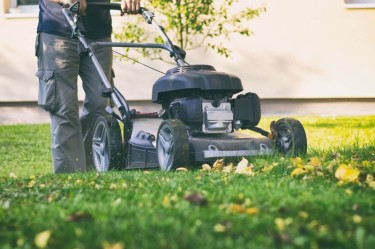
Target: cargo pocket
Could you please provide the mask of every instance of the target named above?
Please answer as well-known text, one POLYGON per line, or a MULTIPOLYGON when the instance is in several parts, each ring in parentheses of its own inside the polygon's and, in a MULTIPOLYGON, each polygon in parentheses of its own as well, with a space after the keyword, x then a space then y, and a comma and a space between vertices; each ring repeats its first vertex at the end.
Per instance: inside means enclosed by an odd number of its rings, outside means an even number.
POLYGON ((54 70, 40 70, 37 72, 37 76, 39 79, 39 84, 38 101, 38 105, 45 110, 49 112, 55 112, 57 108, 56 84, 56 82, 54 70))

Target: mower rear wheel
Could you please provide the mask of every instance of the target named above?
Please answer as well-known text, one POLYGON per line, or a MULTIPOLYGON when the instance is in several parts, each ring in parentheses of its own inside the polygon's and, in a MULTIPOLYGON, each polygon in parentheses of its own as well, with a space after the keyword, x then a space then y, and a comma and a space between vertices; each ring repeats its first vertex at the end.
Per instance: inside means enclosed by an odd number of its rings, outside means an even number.
POLYGON ((94 126, 92 143, 93 159, 94 165, 97 172, 103 172, 114 169, 120 169, 123 165, 123 147, 121 131, 118 121, 114 117, 107 115, 109 116, 100 116, 98 117, 94 126))
POLYGON ((170 171, 175 169, 179 167, 187 167, 189 162, 189 147, 188 136, 187 131, 183 122, 177 119, 170 119, 164 121, 160 124, 157 136, 157 141, 156 145, 157 155, 158 160, 160 169, 164 171, 170 171))
POLYGON ((305 131, 303 126, 298 120, 291 118, 285 118, 278 120, 275 124, 275 130, 277 134, 276 142, 276 146, 281 153, 294 155, 293 156, 306 154, 307 150, 307 140, 305 131))

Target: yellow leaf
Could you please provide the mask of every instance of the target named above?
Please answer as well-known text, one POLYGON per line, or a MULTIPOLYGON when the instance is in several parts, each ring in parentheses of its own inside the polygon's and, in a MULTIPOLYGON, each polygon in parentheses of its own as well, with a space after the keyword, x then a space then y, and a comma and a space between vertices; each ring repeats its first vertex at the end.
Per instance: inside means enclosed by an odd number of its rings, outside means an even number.
POLYGON ((211 171, 211 166, 207 164, 203 164, 202 167, 202 171, 211 171))
POLYGON ((244 158, 242 158, 242 159, 238 164, 236 168, 235 173, 242 174, 253 175, 252 167, 250 166, 248 166, 248 160, 244 158))
POLYGON ((369 174, 366 176, 366 182, 370 188, 374 189, 375 191, 375 181, 373 176, 369 174))
POLYGON ((366 182, 369 183, 374 181, 374 177, 372 175, 368 174, 367 174, 366 178, 366 182))
POLYGON ((17 178, 17 176, 14 172, 10 172, 9 177, 15 179, 17 178))
POLYGON ((298 168, 294 169, 291 173, 292 178, 294 176, 298 176, 306 173, 306 171, 302 168, 298 168))
POLYGON ((122 199, 121 198, 117 198, 113 203, 113 205, 117 206, 118 205, 122 202, 122 199))
POLYGON ((35 180, 31 180, 28 184, 28 188, 32 188, 35 184, 35 180))
POLYGON ((266 165, 265 167, 263 167, 261 171, 264 172, 268 172, 272 170, 277 164, 276 165, 274 164, 270 165, 266 165))
POLYGON ((111 190, 117 189, 118 187, 119 186, 115 183, 111 183, 109 187, 111 190))
POLYGON ((250 215, 257 214, 259 211, 259 209, 255 207, 252 207, 248 208, 244 205, 233 203, 227 207, 227 211, 230 213, 235 214, 246 214, 250 215))
POLYGON ((365 160, 366 161, 362 161, 361 165, 364 167, 368 167, 372 165, 371 164, 369 161, 365 160))
POLYGON ((315 170, 315 166, 314 166, 307 164, 309 165, 306 165, 302 168, 308 171, 314 171, 315 170))
POLYGON ((257 214, 259 210, 258 208, 253 207, 251 208, 246 208, 245 213, 250 215, 254 214, 257 214))
POLYGON ((316 175, 320 177, 324 176, 324 173, 320 171, 318 171, 317 170, 316 175))
POLYGON ((303 168, 304 164, 303 163, 302 158, 298 157, 294 158, 291 158, 290 160, 293 166, 296 167, 303 168))
POLYGON ((346 182, 352 182, 357 180, 359 176, 359 172, 360 173, 358 169, 352 168, 348 166, 345 164, 340 164, 335 173, 335 177, 341 181, 346 182))
POLYGON ((276 226, 279 231, 281 231, 285 230, 285 228, 293 222, 293 219, 291 218, 285 218, 287 219, 280 218, 276 218, 274 221, 276 226))
POLYGON ((230 164, 226 166, 223 168, 223 172, 228 173, 229 173, 233 172, 234 168, 233 163, 230 163, 230 164))
POLYGON ((52 232, 50 230, 46 230, 37 234, 34 241, 36 246, 39 248, 46 248, 47 245, 50 238, 52 232))
POLYGON ((187 172, 188 170, 188 169, 184 167, 180 167, 176 169, 176 171, 187 172))
POLYGON ((350 189, 346 189, 345 192, 347 195, 351 196, 352 194, 352 190, 350 189))
POLYGON ((229 207, 230 214, 231 213, 243 213, 245 212, 245 208, 242 205, 238 204, 231 204, 229 207))
POLYGON ((248 160, 244 158, 242 158, 242 160, 238 163, 237 168, 237 170, 241 170, 245 169, 248 165, 248 160))
POLYGON ((213 229, 215 232, 220 233, 224 232, 226 231, 226 227, 222 224, 216 224, 213 229))
POLYGON ((112 243, 106 242, 104 242, 103 245, 103 249, 122 249, 124 248, 124 244, 120 242, 111 244, 112 243))
POLYGON ((356 214, 355 215, 354 214, 352 218, 354 223, 357 224, 361 223, 362 221, 362 217, 356 214))
POLYGON ((311 159, 310 157, 309 164, 310 165, 315 167, 319 167, 321 166, 321 162, 319 158, 317 157, 312 157, 311 159))
POLYGON ((224 159, 219 159, 215 161, 212 168, 215 170, 221 170, 224 166, 224 159))
POLYGON ((368 183, 369 187, 373 189, 374 191, 375 189, 375 181, 371 181, 373 182, 368 183))
POLYGON ((303 211, 299 211, 298 213, 298 217, 299 216, 304 219, 307 219, 309 215, 307 212, 303 211))
POLYGON ((163 199, 162 203, 164 207, 170 207, 171 206, 170 197, 167 195, 166 194, 163 198, 163 199))

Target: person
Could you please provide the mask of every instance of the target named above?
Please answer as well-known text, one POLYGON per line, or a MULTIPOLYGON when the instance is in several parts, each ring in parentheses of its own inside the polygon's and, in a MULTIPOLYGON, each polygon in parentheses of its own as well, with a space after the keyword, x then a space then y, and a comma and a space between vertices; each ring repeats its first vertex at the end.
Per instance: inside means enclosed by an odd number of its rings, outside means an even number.
MULTIPOLYGON (((50 116, 51 148, 54 173, 84 172, 92 167, 92 132, 97 116, 105 114, 105 108, 109 103, 109 99, 101 96, 101 79, 88 55, 77 53, 78 39, 71 37, 72 31, 62 12, 62 6, 66 4, 72 5, 75 1, 70 0, 39 0, 39 17, 35 47, 35 54, 37 58, 38 70, 36 75, 39 79, 38 105, 48 112, 50 116), (79 75, 85 95, 81 117, 79 111, 78 90, 77 81, 79 75)), ((79 4, 82 23, 84 28, 83 34, 89 42, 111 41, 112 27, 111 15, 109 10, 87 8, 87 3, 94 2, 109 2, 109 0, 80 0, 79 4)), ((113 56, 111 48, 96 48, 95 53, 102 68, 110 82, 112 82, 112 64, 113 56)), ((140 0, 121 0, 121 15, 138 13, 140 6, 140 0)))

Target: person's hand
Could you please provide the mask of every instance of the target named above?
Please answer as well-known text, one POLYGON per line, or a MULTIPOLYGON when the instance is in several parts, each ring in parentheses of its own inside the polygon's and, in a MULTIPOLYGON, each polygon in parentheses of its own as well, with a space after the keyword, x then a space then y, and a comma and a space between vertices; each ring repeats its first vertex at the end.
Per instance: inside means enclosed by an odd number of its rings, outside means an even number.
POLYGON ((140 9, 140 0, 122 0, 121 5, 121 15, 122 17, 125 13, 128 14, 138 14, 140 9))

